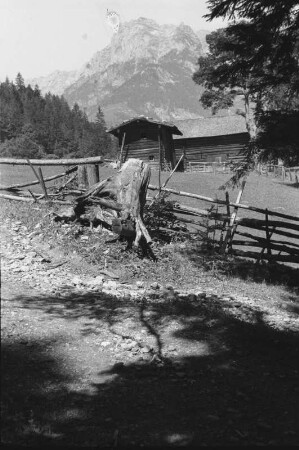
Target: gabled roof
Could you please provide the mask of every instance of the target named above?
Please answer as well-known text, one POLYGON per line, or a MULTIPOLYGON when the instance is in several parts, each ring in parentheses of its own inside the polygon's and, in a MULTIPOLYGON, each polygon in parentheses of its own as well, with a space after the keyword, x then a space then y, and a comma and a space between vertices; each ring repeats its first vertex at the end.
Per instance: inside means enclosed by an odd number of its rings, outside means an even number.
MULTIPOLYGON (((205 118, 201 118, 181 120, 177 120, 176 124, 180 129, 183 133, 183 138, 204 137, 225 135, 243 133, 247 132, 245 120, 243 116, 239 115, 232 115, 230 116, 224 116, 205 118)), ((175 137, 176 140, 179 137, 175 137)))
POLYGON ((162 121, 157 120, 143 116, 138 116, 140 117, 135 117, 125 121, 118 125, 113 127, 106 131, 116 136, 118 136, 119 132, 122 128, 125 128, 132 123, 137 122, 135 123, 142 122, 146 122, 162 126, 168 128, 172 133, 173 134, 182 136, 182 132, 173 124, 168 122, 162 121))

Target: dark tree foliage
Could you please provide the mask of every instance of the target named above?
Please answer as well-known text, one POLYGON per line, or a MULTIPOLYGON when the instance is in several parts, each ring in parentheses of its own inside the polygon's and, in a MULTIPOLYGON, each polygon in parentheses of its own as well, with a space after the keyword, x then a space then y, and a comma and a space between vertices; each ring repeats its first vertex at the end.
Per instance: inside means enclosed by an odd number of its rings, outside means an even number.
MULTIPOLYGON (((294 93, 299 93, 299 0, 287 0, 283 1, 273 0, 210 0, 207 2, 210 12, 206 17, 209 21, 220 17, 233 20, 232 29, 234 33, 240 40, 239 48, 242 55, 246 47, 250 50, 248 39, 243 40, 241 34, 243 33, 242 28, 248 32, 249 40, 253 40, 254 47, 254 51, 250 51, 250 56, 249 61, 251 70, 260 70, 262 66, 267 68, 267 72, 265 75, 264 84, 268 83, 269 86, 281 84, 287 81, 290 91, 294 93), (248 27, 244 28, 241 21, 241 29, 237 30, 240 24, 239 19, 245 19, 248 27)), ((234 50, 236 56, 239 54, 237 46, 234 50)))
POLYGON ((205 107, 209 107, 214 112, 221 108, 227 108, 231 106, 236 95, 242 95, 244 99, 244 111, 239 111, 245 118, 250 140, 247 150, 246 160, 235 176, 236 180, 253 166, 257 159, 263 160, 281 157, 286 164, 295 164, 299 145, 297 133, 291 132, 291 128, 298 117, 299 101, 299 1, 290 0, 282 2, 275 0, 208 0, 210 12, 206 17, 210 20, 221 17, 230 19, 231 23, 227 28, 215 31, 208 36, 209 52, 198 60, 199 70, 192 76, 195 82, 204 86, 205 90, 200 100, 205 107))
POLYGON ((259 131, 257 139, 257 143, 262 150, 261 153, 261 159, 265 161, 274 160, 274 161, 278 158, 282 159, 287 166, 299 166, 299 110, 291 112, 279 111, 266 111, 261 113, 258 119, 259 127, 259 131))
POLYGON ((90 122, 84 112, 75 104, 71 109, 64 98, 50 93, 42 96, 38 87, 25 86, 22 76, 19 72, 14 83, 6 79, 0 86, 0 156, 27 157, 50 157, 54 155, 58 157, 82 157, 102 155, 111 153, 113 146, 110 135, 106 133, 106 127, 103 113, 99 107, 97 118, 95 122, 90 122))

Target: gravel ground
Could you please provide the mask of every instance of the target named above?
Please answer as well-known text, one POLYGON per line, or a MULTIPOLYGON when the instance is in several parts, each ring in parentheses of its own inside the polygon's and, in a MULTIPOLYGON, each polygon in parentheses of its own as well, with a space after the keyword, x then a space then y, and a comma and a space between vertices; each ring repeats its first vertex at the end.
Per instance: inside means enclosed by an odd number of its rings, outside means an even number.
POLYGON ((2 342, 3 380, 2 411, 3 417, 2 438, 3 444, 38 445, 121 446, 204 445, 298 445, 299 404, 298 399, 298 336, 299 332, 298 305, 294 296, 285 305, 265 296, 258 297, 215 283, 213 287, 194 285, 187 288, 161 284, 152 279, 126 283, 106 268, 96 276, 86 273, 78 275, 78 258, 65 259, 61 248, 45 249, 44 241, 37 239, 37 232, 30 233, 21 223, 6 219, 1 226, 2 278, 2 342))

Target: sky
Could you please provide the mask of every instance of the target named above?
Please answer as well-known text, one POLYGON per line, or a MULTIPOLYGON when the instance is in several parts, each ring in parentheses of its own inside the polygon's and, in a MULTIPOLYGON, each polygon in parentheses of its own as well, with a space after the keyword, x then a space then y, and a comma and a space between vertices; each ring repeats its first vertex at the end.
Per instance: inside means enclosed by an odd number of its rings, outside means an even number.
POLYGON ((226 25, 222 20, 206 21, 202 16, 208 12, 205 0, 0 0, 0 80, 4 80, 6 76, 13 81, 19 71, 25 79, 47 75, 56 70, 77 70, 84 64, 97 52, 109 44, 114 31, 107 22, 106 15, 107 9, 118 13, 122 23, 141 17, 151 18, 160 24, 179 24, 183 22, 196 30, 204 29, 211 31, 226 25))

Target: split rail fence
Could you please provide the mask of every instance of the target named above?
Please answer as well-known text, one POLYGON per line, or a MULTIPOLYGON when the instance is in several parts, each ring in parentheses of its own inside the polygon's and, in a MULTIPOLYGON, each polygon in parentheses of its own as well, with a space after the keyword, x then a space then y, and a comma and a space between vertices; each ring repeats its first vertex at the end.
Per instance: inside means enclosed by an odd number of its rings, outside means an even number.
MULTIPOLYGON (((210 239, 222 254, 233 254, 242 257, 256 259, 257 261, 266 260, 270 262, 283 262, 299 264, 299 216, 293 216, 266 209, 256 207, 241 203, 241 199, 245 186, 244 180, 235 202, 230 201, 228 191, 225 200, 217 199, 195 194, 162 187, 160 191, 176 196, 192 198, 212 204, 212 208, 200 209, 174 203, 172 210, 176 213, 197 217, 197 219, 180 219, 184 222, 208 229, 212 235, 210 239), (239 210, 243 210, 253 212, 255 217, 239 217, 239 210), (198 217, 205 217, 207 222, 199 222, 198 217)), ((148 190, 160 190, 158 186, 149 185, 148 190)))
MULTIPOLYGON (((211 198, 197 194, 166 188, 166 186, 179 164, 180 160, 176 167, 171 173, 163 185, 155 186, 150 184, 147 189, 159 192, 148 200, 152 203, 163 192, 175 197, 184 197, 211 204, 211 208, 201 209, 184 205, 175 201, 168 203, 180 222, 196 227, 198 231, 208 229, 209 239, 222 254, 233 254, 241 257, 252 258, 258 261, 264 260, 299 264, 299 216, 293 216, 270 210, 256 207, 240 203, 246 183, 244 179, 235 203, 230 201, 228 192, 225 193, 225 200, 211 198), (254 217, 243 217, 239 211, 254 213, 254 217)), ((1 185, 0 190, 6 193, 0 193, 2 198, 32 202, 49 201, 49 200, 64 204, 72 204, 63 197, 65 193, 77 195, 98 181, 97 166, 105 162, 112 162, 99 157, 91 158, 64 160, 22 160, 0 159, 0 164, 29 165, 36 178, 34 181, 6 186, 1 185), (71 167, 59 174, 44 179, 41 167, 46 165, 71 167), (64 177, 63 183, 55 193, 50 193, 46 187, 46 183, 64 177), (29 190, 23 189, 36 184, 40 184, 43 193, 38 195, 29 190), (69 189, 69 184, 77 177, 77 184, 79 189, 69 189), (82 172, 81 167, 86 167, 86 171, 82 172)))

